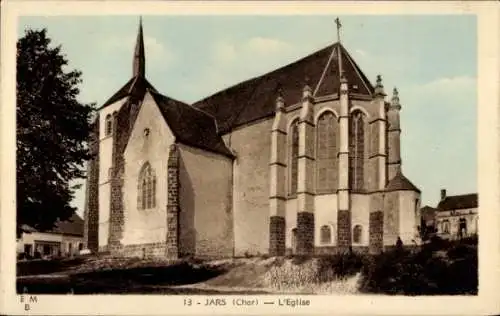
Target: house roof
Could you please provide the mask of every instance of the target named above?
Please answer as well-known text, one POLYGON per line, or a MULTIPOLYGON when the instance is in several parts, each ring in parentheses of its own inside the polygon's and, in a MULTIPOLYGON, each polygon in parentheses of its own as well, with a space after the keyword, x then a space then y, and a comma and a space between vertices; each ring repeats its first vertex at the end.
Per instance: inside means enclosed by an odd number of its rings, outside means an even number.
POLYGON ((388 183, 386 187, 385 191, 410 191, 421 192, 410 180, 405 177, 401 171, 399 171, 388 183))
POLYGON ((463 195, 447 196, 439 202, 438 207, 440 211, 460 209, 474 208, 478 208, 478 194, 465 194, 463 195))
MULTIPOLYGON (((79 215, 75 213, 68 220, 56 223, 54 228, 50 230, 44 231, 42 233, 51 233, 69 235, 80 236, 84 236, 84 221, 79 215)), ((26 225, 22 225, 22 231, 29 233, 38 232, 42 232, 30 226, 26 225)))
POLYGON ((340 43, 335 43, 290 64, 255 78, 240 83, 194 103, 194 106, 203 110, 215 117, 219 125, 219 133, 226 133, 238 126, 263 118, 274 115, 276 98, 278 89, 281 89, 283 97, 287 106, 295 104, 301 101, 303 88, 307 77, 316 97, 338 94, 340 85, 339 66, 337 49, 340 48, 343 71, 353 92, 357 95, 371 98, 374 92, 373 86, 347 51, 340 43))
POLYGON ((234 156, 224 143, 221 137, 217 132, 216 120, 208 114, 202 111, 184 103, 165 96, 159 93, 151 92, 152 97, 158 105, 163 117, 176 138, 176 141, 188 145, 217 153, 233 158, 234 156))

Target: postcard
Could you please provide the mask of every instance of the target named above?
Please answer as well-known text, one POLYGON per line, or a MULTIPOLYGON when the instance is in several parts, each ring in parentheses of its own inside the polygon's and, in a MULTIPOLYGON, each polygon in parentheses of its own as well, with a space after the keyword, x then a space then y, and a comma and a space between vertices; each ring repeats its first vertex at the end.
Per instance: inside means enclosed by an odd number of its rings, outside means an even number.
POLYGON ((499 8, 496 2, 223 2, 172 2, 92 1, 39 2, 9 1, 2 4, 1 218, 1 312, 20 315, 65 314, 161 315, 198 314, 492 314, 500 311, 498 296, 500 244, 498 117, 499 8))

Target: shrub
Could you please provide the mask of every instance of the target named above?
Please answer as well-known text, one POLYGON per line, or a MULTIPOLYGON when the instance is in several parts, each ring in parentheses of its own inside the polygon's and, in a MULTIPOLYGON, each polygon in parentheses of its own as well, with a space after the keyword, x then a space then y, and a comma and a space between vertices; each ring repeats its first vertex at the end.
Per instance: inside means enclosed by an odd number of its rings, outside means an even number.
POLYGON ((352 276, 361 271, 363 267, 366 260, 366 255, 362 255, 354 253, 341 253, 343 254, 328 255, 322 256, 318 258, 318 271, 319 282, 325 282, 330 281, 336 279, 344 279, 352 276))
POLYGON ((360 288, 361 292, 393 294, 420 295, 445 294, 449 295, 458 294, 472 294, 477 293, 477 246, 466 245, 454 242, 439 240, 434 240, 432 245, 423 248, 419 251, 411 252, 404 250, 395 250, 380 254, 367 257, 363 264, 362 277, 360 288))

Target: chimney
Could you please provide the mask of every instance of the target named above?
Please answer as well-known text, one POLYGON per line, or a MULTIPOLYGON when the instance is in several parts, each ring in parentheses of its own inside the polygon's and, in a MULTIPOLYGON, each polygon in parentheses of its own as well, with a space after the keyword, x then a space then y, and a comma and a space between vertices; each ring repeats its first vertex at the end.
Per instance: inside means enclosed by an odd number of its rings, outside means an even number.
POLYGON ((441 200, 444 200, 446 197, 446 189, 441 189, 441 200))

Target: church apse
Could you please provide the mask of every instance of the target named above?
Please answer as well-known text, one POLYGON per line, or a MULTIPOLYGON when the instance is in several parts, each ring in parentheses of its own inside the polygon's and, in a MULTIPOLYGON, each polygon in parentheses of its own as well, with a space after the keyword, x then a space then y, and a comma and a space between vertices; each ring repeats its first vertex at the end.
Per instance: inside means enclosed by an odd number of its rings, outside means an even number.
POLYGON ((386 245, 393 242, 393 236, 411 230, 413 225, 400 224, 399 217, 409 223, 405 216, 411 199, 418 199, 419 191, 401 174, 399 111, 399 96, 395 92, 390 103, 386 101, 381 76, 373 86, 340 41, 313 53, 289 65, 223 90, 190 105, 160 94, 145 78, 145 58, 141 25, 134 59, 133 76, 101 109, 103 125, 99 127, 105 131, 107 126, 106 115, 115 111, 122 125, 116 132, 116 142, 111 151, 100 146, 99 165, 99 181, 112 173, 113 193, 99 187, 99 222, 105 221, 109 212, 109 227, 102 226, 99 238, 113 243, 113 252, 125 255, 218 257, 268 254, 280 256, 290 253, 307 255, 353 250, 379 252, 386 245), (138 195, 142 167, 149 165, 156 178, 154 206, 140 209, 138 195))

